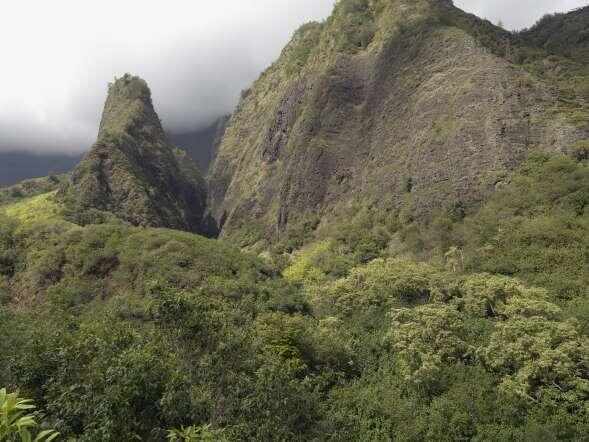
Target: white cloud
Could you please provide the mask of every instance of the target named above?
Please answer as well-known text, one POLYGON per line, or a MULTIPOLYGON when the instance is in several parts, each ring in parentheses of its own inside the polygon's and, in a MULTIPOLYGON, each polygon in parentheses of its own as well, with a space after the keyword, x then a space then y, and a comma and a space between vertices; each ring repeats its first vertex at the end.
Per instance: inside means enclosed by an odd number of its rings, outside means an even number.
MULTIPOLYGON (((157 110, 167 128, 177 131, 193 129, 206 124, 219 115, 231 111, 239 95, 279 53, 297 27, 306 21, 324 19, 331 11, 334 0, 113 0, 13 0, 0 2, 0 40, 2 67, 0 71, 0 151, 15 150, 79 152, 88 148, 95 137, 108 82, 128 71, 141 76, 151 85, 157 110)), ((457 5, 494 21, 502 19, 507 26, 519 28, 532 23, 545 12, 571 9, 581 4, 577 0, 456 0, 457 5)))
POLYGON ((576 8, 587 5, 587 0, 454 0, 456 6, 473 13, 483 18, 486 18, 495 23, 502 21, 506 29, 513 30, 520 30, 531 26, 544 15, 548 13, 561 12, 567 12, 576 8))
POLYGON ((151 85, 157 109, 167 128, 174 130, 188 130, 205 124, 215 117, 231 110, 239 95, 277 55, 299 25, 312 19, 321 20, 331 12, 333 0, 219 0, 214 2, 197 0, 115 0, 87 1, 65 0, 20 0, 0 2, 0 34, 2 65, 0 72, 0 150, 25 149, 33 150, 78 151, 87 149, 95 136, 108 82, 127 71, 142 76, 151 85))

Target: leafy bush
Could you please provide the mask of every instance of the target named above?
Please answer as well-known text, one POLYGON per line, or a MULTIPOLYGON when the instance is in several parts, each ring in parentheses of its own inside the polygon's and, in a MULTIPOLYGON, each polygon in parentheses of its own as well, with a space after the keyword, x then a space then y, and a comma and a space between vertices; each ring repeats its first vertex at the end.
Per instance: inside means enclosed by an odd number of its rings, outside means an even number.
POLYGON ((407 381, 419 384, 428 390, 433 388, 432 384, 436 382, 443 367, 456 364, 466 357, 467 345, 460 336, 463 332, 463 318, 455 307, 442 304, 430 304, 410 309, 398 309, 393 311, 392 318, 391 338, 401 364, 400 370, 407 381))
POLYGON ((0 390, 0 440, 10 442, 10 441, 35 442, 50 442, 60 435, 54 430, 45 430, 41 431, 33 438, 32 429, 38 425, 33 414, 26 414, 31 410, 36 408, 31 399, 23 399, 18 396, 18 392, 8 394, 5 387, 0 390))
POLYGON ((202 441, 211 442, 225 442, 229 440, 224 435, 224 431, 220 429, 212 429, 210 425, 206 425, 202 426, 197 426, 183 427, 179 429, 173 429, 168 431, 168 440, 172 442, 198 442, 202 441))
POLYGON ((520 174, 514 175, 509 185, 493 195, 490 201, 475 215, 465 221, 467 243, 467 268, 509 275, 516 275, 532 283, 553 289, 560 298, 568 299, 580 296, 586 292, 589 281, 585 270, 589 264, 585 251, 589 245, 589 225, 586 217, 589 206, 589 171, 583 166, 564 156, 532 155, 520 174))

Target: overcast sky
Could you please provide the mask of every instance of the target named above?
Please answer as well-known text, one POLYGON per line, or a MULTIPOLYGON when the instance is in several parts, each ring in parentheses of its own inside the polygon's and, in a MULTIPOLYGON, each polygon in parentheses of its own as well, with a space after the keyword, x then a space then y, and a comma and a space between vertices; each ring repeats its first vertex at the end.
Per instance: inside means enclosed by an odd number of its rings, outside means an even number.
MULTIPOLYGON (((150 83, 156 108, 168 130, 178 132, 190 131, 208 124, 217 116, 231 112, 241 90, 247 87, 278 55, 296 28, 305 21, 325 19, 335 0, 0 0, 0 151, 20 150, 77 153, 90 147, 95 138, 108 82, 127 71, 142 76, 150 83)), ((589 0, 455 0, 457 6, 495 22, 501 20, 509 30, 530 26, 546 12, 567 11, 586 4, 589 0)))

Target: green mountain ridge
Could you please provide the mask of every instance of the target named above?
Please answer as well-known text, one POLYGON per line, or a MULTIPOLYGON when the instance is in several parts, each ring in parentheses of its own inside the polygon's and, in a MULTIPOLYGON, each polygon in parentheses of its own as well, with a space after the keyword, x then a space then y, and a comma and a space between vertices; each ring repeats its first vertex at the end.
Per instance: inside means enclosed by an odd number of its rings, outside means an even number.
POLYGON ((521 33, 522 37, 527 40, 534 46, 543 48, 554 54, 561 55, 586 62, 589 60, 589 35, 588 31, 589 21, 589 7, 583 7, 569 13, 554 14, 545 16, 532 28, 521 33))
POLYGON ((406 210, 408 216, 420 216, 456 201, 473 209, 492 192, 498 181, 497 176, 522 164, 530 149, 540 147, 560 153, 576 142, 589 137, 586 103, 576 92, 563 107, 555 81, 510 60, 530 49, 518 38, 452 6, 450 2, 424 1, 341 1, 326 23, 303 26, 277 60, 244 96, 230 120, 209 176, 209 209, 222 228, 222 235, 229 235, 256 220, 266 237, 308 213, 319 213, 329 220, 331 212, 361 199, 406 210))
MULTIPOLYGON (((447 0, 341 0, 328 21, 302 26, 281 56, 242 97, 224 132, 206 183, 191 161, 171 148, 164 135, 144 80, 128 75, 111 84, 97 141, 73 174, 29 180, 0 192, 0 386, 36 401, 38 430, 57 429, 62 440, 99 441, 584 441, 589 433, 589 142, 585 87, 588 76, 582 33, 587 8, 541 20, 537 26, 515 35, 457 9, 447 0), (215 236, 212 216, 221 229, 219 239, 206 239, 198 233, 215 236)), ((17 427, 4 412, 0 414, 0 438, 17 427)))

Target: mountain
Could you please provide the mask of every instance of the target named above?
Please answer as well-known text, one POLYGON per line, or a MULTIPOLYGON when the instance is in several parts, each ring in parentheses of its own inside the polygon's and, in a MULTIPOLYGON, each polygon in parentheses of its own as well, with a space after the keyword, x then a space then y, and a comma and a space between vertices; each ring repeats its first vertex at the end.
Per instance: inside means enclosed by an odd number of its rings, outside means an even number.
MULTIPOLYGON (((14 185, 24 180, 56 174, 71 172, 82 159, 82 155, 30 153, 15 151, 0 153, 0 187, 14 185)), ((201 129, 183 133, 170 132, 166 133, 171 144, 186 151, 188 155, 198 167, 201 173, 205 175, 213 158, 216 148, 224 129, 228 116, 218 118, 211 126, 201 129)))
POLYGON ((152 103, 150 90, 144 80, 127 74, 110 85, 97 141, 73 172, 70 181, 60 190, 58 197, 64 201, 70 212, 79 218, 89 211, 95 210, 112 213, 134 225, 166 227, 196 232, 204 231, 203 216, 206 199, 206 187, 203 179, 196 167, 183 151, 173 148, 168 141, 152 103))
POLYGON ((549 16, 526 32, 512 34, 454 8, 449 0, 341 0, 329 21, 303 26, 279 59, 242 98, 227 127, 210 172, 209 208, 223 228, 219 239, 207 239, 195 232, 214 234, 204 222, 204 181, 187 155, 173 149, 163 133, 144 80, 127 75, 110 86, 97 142, 73 173, 28 180, 0 191, 0 439, 49 440, 57 430, 63 440, 116 442, 125 441, 583 441, 589 433, 589 153, 587 91, 589 64, 582 59, 584 9, 562 16, 549 16), (33 403, 40 412, 24 416, 33 403))
POLYGON ((209 126, 202 129, 183 133, 168 132, 169 141, 175 146, 185 150, 190 158, 195 162, 202 174, 206 174, 213 159, 218 145, 222 137, 229 116, 224 116, 219 118, 209 126))
POLYGON ((587 103, 572 86, 562 95, 559 90, 569 78, 551 78, 538 67, 550 64, 542 44, 507 32, 454 7, 449 0, 342 0, 336 5, 333 15, 324 23, 310 23, 298 30, 277 61, 247 90, 229 121, 209 174, 209 209, 226 237, 256 225, 257 239, 272 236, 277 239, 286 226, 303 222, 309 214, 328 220, 355 201, 389 210, 407 220, 427 217, 431 212, 457 206, 474 211, 501 183, 501 175, 520 166, 532 148, 540 147, 553 152, 565 152, 570 145, 589 137, 587 103))
POLYGON ((556 55, 563 55, 567 57, 580 60, 585 62, 589 62, 589 6, 585 6, 568 13, 549 14, 545 16, 540 20, 530 29, 523 31, 521 36, 534 46, 540 47, 556 55))
POLYGON ((72 170, 82 157, 78 155, 52 154, 43 154, 20 152, 10 152, 0 153, 0 186, 7 186, 16 184, 24 180, 39 177, 68 172, 72 170))

